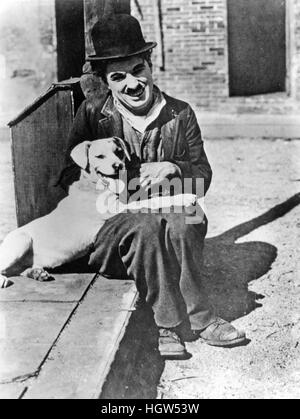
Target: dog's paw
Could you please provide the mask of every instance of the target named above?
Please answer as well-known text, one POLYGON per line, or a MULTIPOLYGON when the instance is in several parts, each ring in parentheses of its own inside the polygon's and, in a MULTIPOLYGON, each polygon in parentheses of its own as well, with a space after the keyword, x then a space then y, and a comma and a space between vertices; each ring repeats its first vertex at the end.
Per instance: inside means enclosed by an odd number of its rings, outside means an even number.
POLYGON ((29 278, 31 278, 38 281, 43 282, 53 281, 54 279, 47 271, 42 268, 30 268, 26 270, 23 275, 29 278))
POLYGON ((7 288, 12 285, 13 285, 13 281, 12 281, 6 277, 2 275, 0 275, 0 288, 7 288))

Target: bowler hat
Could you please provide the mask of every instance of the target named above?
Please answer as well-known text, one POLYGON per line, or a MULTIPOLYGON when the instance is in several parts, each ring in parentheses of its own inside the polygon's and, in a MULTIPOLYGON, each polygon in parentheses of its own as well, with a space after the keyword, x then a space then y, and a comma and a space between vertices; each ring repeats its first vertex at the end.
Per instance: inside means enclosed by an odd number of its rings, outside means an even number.
POLYGON ((92 28, 91 35, 94 47, 95 53, 96 54, 88 56, 87 61, 98 61, 103 60, 124 58, 136 55, 147 51, 155 47, 158 43, 154 42, 145 42, 140 25, 137 19, 127 14, 116 14, 99 19, 92 28))

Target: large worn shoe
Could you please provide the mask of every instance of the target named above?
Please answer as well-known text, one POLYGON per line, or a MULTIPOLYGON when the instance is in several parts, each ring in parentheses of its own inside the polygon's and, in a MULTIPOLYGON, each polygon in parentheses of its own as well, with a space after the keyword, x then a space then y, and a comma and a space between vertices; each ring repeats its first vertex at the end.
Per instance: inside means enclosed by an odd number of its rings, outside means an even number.
POLYGON ((240 331, 235 328, 232 324, 218 317, 215 321, 202 331, 198 331, 196 332, 201 340, 209 345, 213 346, 222 347, 230 347, 242 344, 246 341, 246 336, 244 331, 240 331))
POLYGON ((176 359, 184 358, 187 354, 185 346, 181 339, 176 332, 172 329, 160 328, 159 331, 159 351, 161 356, 165 358, 169 358, 176 359))

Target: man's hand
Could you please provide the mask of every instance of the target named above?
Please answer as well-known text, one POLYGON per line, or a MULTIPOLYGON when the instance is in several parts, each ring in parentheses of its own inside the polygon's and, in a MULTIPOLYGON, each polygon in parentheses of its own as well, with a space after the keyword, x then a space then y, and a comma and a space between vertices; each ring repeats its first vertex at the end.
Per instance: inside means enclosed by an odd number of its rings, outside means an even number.
POLYGON ((141 176, 141 186, 147 190, 152 185, 156 185, 162 182, 166 179, 170 179, 177 176, 181 176, 180 170, 178 166, 170 162, 153 162, 151 163, 146 163, 142 164, 140 172, 141 176))

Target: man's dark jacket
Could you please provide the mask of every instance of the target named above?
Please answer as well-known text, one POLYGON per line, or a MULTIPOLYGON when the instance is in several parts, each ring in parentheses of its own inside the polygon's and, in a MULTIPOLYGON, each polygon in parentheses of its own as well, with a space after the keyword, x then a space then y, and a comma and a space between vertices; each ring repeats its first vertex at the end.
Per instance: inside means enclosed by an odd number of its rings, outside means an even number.
MULTIPOLYGON (((187 103, 164 94, 167 103, 161 112, 158 123, 161 127, 161 135, 164 154, 164 161, 169 161, 174 163, 180 167, 183 178, 190 178, 194 179, 199 178, 204 179, 204 193, 206 193, 211 181, 212 173, 211 168, 204 150, 200 129, 194 112, 191 107, 187 103)), ((110 94, 102 100, 84 100, 78 110, 69 136, 67 155, 67 164, 60 177, 59 184, 65 189, 74 181, 78 179, 80 174, 80 169, 71 161, 70 152, 75 146, 84 141, 92 141, 98 139, 116 136, 124 139, 122 118, 120 114, 116 109, 114 105, 112 96, 110 94)), ((193 181, 193 188, 195 193, 195 181, 193 181)))

